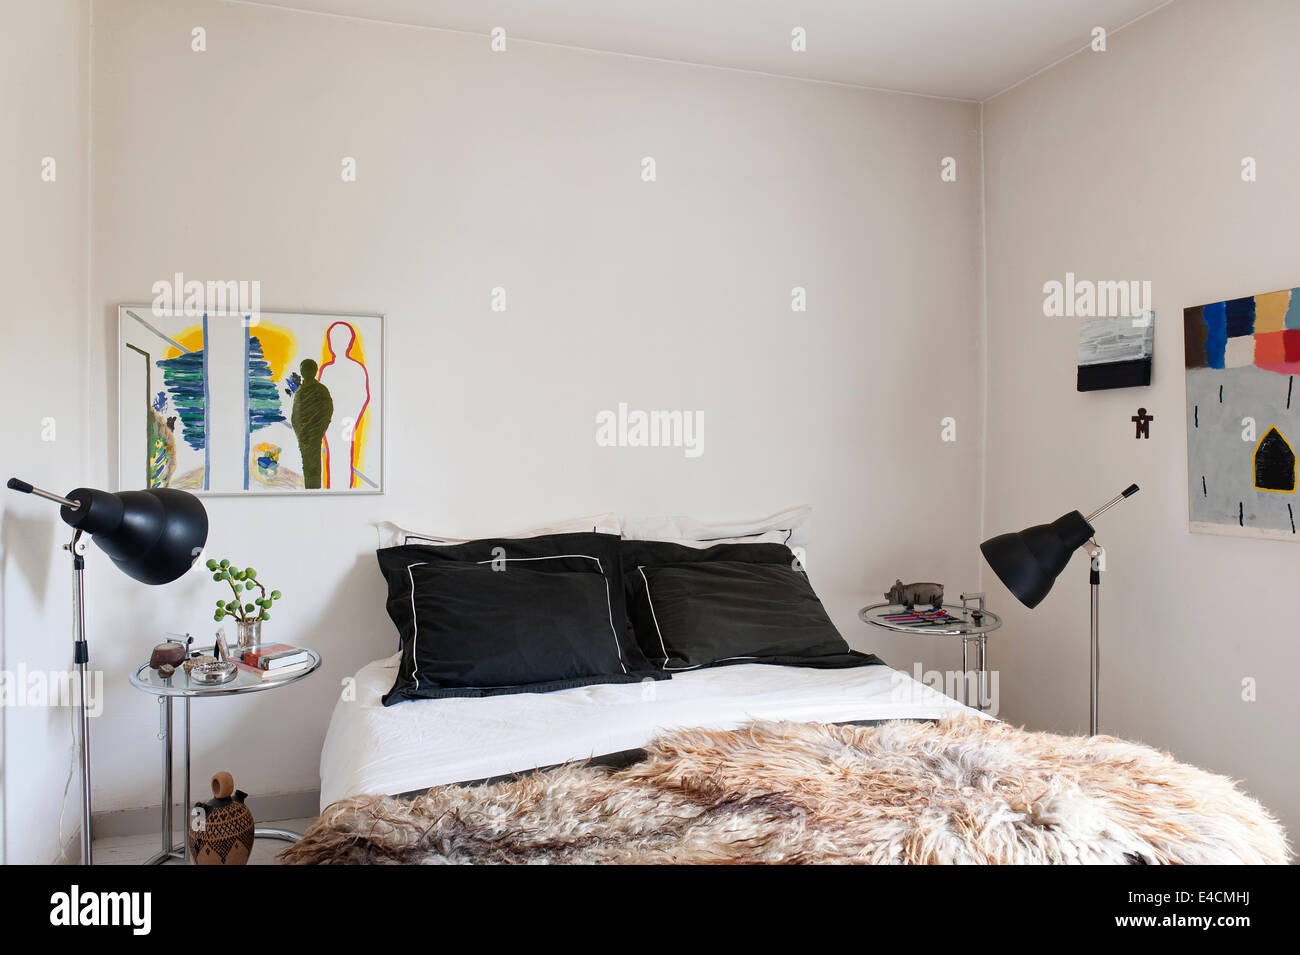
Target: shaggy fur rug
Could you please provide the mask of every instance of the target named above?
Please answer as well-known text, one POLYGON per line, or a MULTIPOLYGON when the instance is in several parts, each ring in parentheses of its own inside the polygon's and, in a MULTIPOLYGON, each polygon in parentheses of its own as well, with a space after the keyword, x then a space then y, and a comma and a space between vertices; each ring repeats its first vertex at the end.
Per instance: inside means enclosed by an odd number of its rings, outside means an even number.
POLYGON ((929 724, 895 722, 871 727, 845 727, 821 724, 757 723, 733 732, 696 730, 677 732, 652 742, 644 760, 619 771, 576 764, 479 787, 441 786, 410 802, 376 795, 337 801, 280 860, 289 864, 440 863, 1286 863, 1290 853, 1283 830, 1269 812, 1227 779, 1184 764, 1145 746, 1105 737, 1077 738, 1030 732, 969 717, 929 724))

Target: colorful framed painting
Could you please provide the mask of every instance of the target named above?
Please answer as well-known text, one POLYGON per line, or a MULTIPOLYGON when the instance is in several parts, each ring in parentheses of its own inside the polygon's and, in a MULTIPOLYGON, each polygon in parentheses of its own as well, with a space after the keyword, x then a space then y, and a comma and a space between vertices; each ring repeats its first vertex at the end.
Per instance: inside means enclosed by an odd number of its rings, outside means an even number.
POLYGON ((174 487, 200 494, 310 495, 382 494, 384 486, 384 316, 303 312, 215 313, 190 314, 133 305, 119 306, 119 488, 174 487))
POLYGON ((1296 443, 1300 436, 1300 395, 1294 385, 1300 370, 1300 287, 1184 309, 1190 530, 1197 532, 1297 541, 1297 478, 1296 443))

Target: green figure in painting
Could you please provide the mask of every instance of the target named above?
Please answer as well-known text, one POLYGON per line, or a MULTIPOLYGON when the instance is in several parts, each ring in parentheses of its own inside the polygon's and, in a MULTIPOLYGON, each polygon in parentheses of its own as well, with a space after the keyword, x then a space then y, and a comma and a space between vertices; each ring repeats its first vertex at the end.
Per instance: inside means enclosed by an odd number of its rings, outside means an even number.
POLYGON ((327 388, 317 380, 318 363, 310 359, 305 359, 299 364, 302 383, 295 392, 291 417, 291 424, 297 439, 302 460, 304 487, 308 489, 320 489, 322 480, 322 443, 332 417, 333 401, 327 388))

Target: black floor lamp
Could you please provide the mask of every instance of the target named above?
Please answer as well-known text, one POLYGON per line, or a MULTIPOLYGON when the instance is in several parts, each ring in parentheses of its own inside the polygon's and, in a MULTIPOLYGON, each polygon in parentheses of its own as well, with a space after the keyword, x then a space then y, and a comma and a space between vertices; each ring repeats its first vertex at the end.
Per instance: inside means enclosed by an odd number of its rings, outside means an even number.
POLYGON ((88 674, 88 647, 85 630, 84 599, 84 577, 86 542, 82 536, 88 534, 125 574, 146 584, 166 584, 182 576, 197 559, 205 543, 208 529, 207 515, 200 501, 188 492, 172 489, 154 489, 114 493, 80 487, 62 496, 38 488, 17 478, 10 478, 7 485, 10 489, 35 495, 62 505, 59 515, 75 532, 65 548, 72 553, 74 662, 77 668, 80 698, 82 825, 81 830, 81 857, 84 864, 92 863, 90 750, 87 702, 88 674))
POLYGON ((1091 608, 1090 613, 1091 665, 1090 670, 1090 733, 1095 736, 1098 731, 1099 592, 1102 549, 1094 539, 1093 519, 1140 489, 1135 483, 1085 518, 1076 509, 1048 524, 1036 525, 1019 532, 999 535, 981 543, 981 550, 989 565, 1015 597, 1027 607, 1033 609, 1047 596, 1059 574, 1064 570, 1076 549, 1086 545, 1090 559, 1091 608))

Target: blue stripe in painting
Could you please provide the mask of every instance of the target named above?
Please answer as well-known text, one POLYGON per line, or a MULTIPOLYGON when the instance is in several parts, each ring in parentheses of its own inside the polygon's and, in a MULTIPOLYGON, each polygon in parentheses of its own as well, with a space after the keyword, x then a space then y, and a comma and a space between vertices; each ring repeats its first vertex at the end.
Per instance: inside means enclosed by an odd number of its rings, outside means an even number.
POLYGON ((244 387, 244 425, 242 429, 244 433, 243 473, 243 487, 245 491, 249 490, 249 458, 251 450, 250 441, 251 428, 249 427, 250 415, 250 388, 249 369, 251 333, 249 325, 245 322, 245 342, 243 367, 244 387))
POLYGON ((1300 329, 1300 289, 1292 289, 1290 292, 1289 306, 1284 319, 1284 329, 1300 329))
POLYGON ((180 434, 192 449, 202 451, 206 447, 204 371, 205 348, 189 351, 169 359, 158 359, 155 364, 161 370, 165 387, 170 394, 181 425, 180 434))
POLYGON ((1206 352, 1208 366, 1212 368, 1223 369, 1225 365, 1225 351, 1227 335, 1226 328, 1226 302, 1204 305, 1202 312, 1202 318, 1207 328, 1206 352))
POLYGON ((211 443, 210 414, 209 355, 208 316, 205 311, 202 320, 203 359, 203 393, 204 397, 203 406, 204 430, 204 467, 203 490, 210 490, 210 447, 211 443))
POLYGON ((1254 297, 1246 297, 1225 302, 1225 321, 1227 337, 1243 337, 1254 333, 1256 310, 1254 297))

